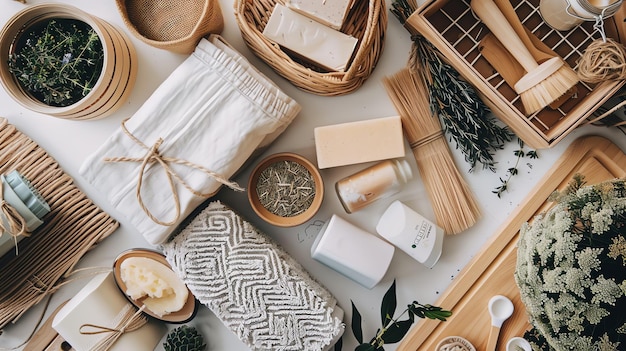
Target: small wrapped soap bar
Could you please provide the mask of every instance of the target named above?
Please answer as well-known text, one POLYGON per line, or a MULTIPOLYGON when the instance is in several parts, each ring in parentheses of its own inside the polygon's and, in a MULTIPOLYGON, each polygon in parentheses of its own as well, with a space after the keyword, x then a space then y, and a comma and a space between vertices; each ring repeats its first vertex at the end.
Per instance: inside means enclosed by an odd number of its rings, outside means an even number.
POLYGON ((353 3, 353 0, 287 0, 286 5, 291 8, 321 23, 337 30, 341 29, 343 23, 353 3))
MULTIPOLYGON (((71 299, 59 311, 53 320, 52 326, 64 340, 71 344, 73 349, 77 351, 92 351, 98 343, 110 336, 111 331, 106 333, 105 329, 117 330, 122 329, 125 316, 134 314, 137 310, 124 296, 117 286, 112 273, 98 275, 90 281, 71 299)), ((124 332, 108 351, 153 351, 167 330, 164 325, 154 320, 149 320, 146 324, 135 330, 124 332)))
POLYGON ((277 3, 263 32, 264 36, 299 56, 331 71, 345 71, 348 65, 358 41, 358 39, 333 29, 296 12, 282 5, 277 3))
MULTIPOLYGON (((43 217, 50 212, 50 207, 28 180, 21 175, 18 171, 15 170, 5 175, 0 175, 1 187, 2 191, 0 195, 7 205, 12 207, 24 220, 26 234, 31 232, 43 224, 43 217)), ((15 244, 23 239, 25 235, 18 235, 15 238, 12 233, 0 229, 0 256, 2 256, 13 248, 15 244)), ((3 212, 0 212, 0 220, 2 223, 2 228, 7 229, 11 228, 11 221, 7 218, 3 212)))
POLYGON ((389 117, 318 127, 314 129, 315 141, 318 165, 320 169, 394 158, 404 157, 405 153, 401 120, 399 116, 389 117))

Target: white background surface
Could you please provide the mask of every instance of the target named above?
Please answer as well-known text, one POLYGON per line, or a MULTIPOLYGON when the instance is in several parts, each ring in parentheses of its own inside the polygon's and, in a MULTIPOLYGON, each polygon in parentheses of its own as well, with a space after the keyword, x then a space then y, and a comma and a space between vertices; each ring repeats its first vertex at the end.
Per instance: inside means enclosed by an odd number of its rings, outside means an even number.
MULTIPOLYGON (((389 270, 379 285, 369 290, 311 259, 308 251, 322 223, 334 213, 375 234, 375 225, 382 212, 392 200, 399 199, 433 221, 434 216, 411 154, 407 147, 407 157, 416 175, 399 195, 376 203, 355 214, 347 215, 341 207, 334 191, 334 182, 365 167, 366 165, 349 166, 322 170, 327 190, 322 208, 313 220, 299 227, 279 229, 261 221, 250 209, 245 194, 222 192, 218 196, 282 245, 317 279, 335 295, 347 314, 345 320, 348 324, 344 338, 344 350, 354 350, 356 342, 349 328, 351 299, 363 315, 364 337, 369 340, 379 326, 380 299, 395 278, 397 282, 399 309, 415 299, 423 303, 434 303, 467 263, 497 229, 573 140, 585 134, 603 134, 626 150, 626 140, 620 131, 596 127, 583 127, 576 130, 551 149, 539 150, 540 159, 534 160, 524 159, 519 168, 521 173, 512 179, 509 190, 499 198, 491 192, 515 161, 513 150, 518 146, 513 142, 495 156, 499 162, 497 174, 479 168, 470 174, 461 154, 451 146, 458 166, 474 192, 482 210, 482 217, 475 226, 460 234, 445 237, 442 257, 434 268, 428 269, 397 249, 389 270)), ((81 261, 79 267, 110 266, 119 253, 130 248, 150 246, 106 200, 78 175, 80 164, 119 126, 122 119, 131 116, 154 90, 186 56, 150 47, 131 36, 138 53, 139 69, 136 85, 126 104, 110 117, 94 121, 70 121, 34 113, 21 107, 0 88, 0 114, 47 150, 76 181, 79 187, 97 204, 121 222, 121 227, 81 261)), ((299 153, 315 161, 313 130, 317 126, 397 115, 382 85, 381 78, 394 73, 405 65, 410 47, 409 34, 390 13, 385 48, 375 72, 360 89, 349 95, 338 97, 321 97, 301 91, 279 76, 251 53, 242 40, 234 17, 232 0, 220 0, 226 25, 222 36, 303 107, 302 112, 285 132, 265 154, 287 151, 299 153)), ((198 316, 191 323, 199 328, 208 341, 209 349, 234 351, 247 349, 207 308, 201 307, 198 316)), ((7 327, 0 339, 0 347, 13 347, 25 339, 32 329, 43 308, 39 306, 32 309, 14 325, 7 327)), ((113 0, 88 1, 66 0, 61 2, 71 4, 117 25, 127 33, 113 0)), ((78 281, 64 288, 53 296, 50 310, 76 293, 86 282, 78 281)), ((15 1, 0 0, 0 26, 25 6, 15 1)), ((250 169, 246 169, 235 180, 246 186, 250 169)), ((394 350, 396 345, 388 345, 386 350, 394 350)), ((38 0, 29 0, 30 4, 42 3, 38 0)))

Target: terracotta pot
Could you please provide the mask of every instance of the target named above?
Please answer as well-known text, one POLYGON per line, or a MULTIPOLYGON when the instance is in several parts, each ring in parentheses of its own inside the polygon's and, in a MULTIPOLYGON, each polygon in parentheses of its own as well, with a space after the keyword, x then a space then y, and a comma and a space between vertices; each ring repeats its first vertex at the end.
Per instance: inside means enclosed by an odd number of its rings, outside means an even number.
POLYGON ((14 15, 6 24, 0 33, 0 76, 2 84, 11 97, 24 107, 36 112, 69 119, 92 119, 104 117, 112 113, 125 101, 135 82, 137 70, 136 52, 129 40, 123 33, 112 25, 101 19, 72 6, 63 4, 38 4, 27 8, 14 15), (33 97, 28 91, 24 90, 8 68, 8 59, 22 33, 30 26, 43 20, 48 20, 54 18, 75 19, 83 22, 92 27, 102 42, 104 59, 103 68, 98 80, 91 91, 81 100, 71 105, 63 107, 50 106, 33 97))

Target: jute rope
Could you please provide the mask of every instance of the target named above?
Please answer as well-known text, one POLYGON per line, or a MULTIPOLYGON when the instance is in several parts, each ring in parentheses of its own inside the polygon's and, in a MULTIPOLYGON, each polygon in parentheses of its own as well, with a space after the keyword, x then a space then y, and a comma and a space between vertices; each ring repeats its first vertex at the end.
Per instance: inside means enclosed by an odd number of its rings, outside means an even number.
POLYGON ((136 196, 140 206, 149 218, 156 223, 161 225, 168 226, 175 224, 180 219, 181 213, 181 208, 176 183, 180 184, 195 196, 208 198, 214 194, 211 193, 203 193, 192 188, 177 172, 173 170, 170 164, 177 164, 186 166, 204 173, 209 177, 214 179, 218 182, 236 191, 244 191, 236 182, 232 182, 218 174, 198 164, 193 163, 183 159, 163 156, 159 152, 159 148, 163 142, 163 138, 159 138, 150 148, 145 144, 134 136, 125 126, 127 119, 122 122, 121 126, 124 133, 137 144, 147 151, 145 155, 141 158, 121 156, 104 158, 104 162, 135 162, 142 163, 139 171, 136 189, 136 196), (148 208, 145 204, 141 193, 146 167, 152 164, 158 164, 165 170, 170 188, 175 207, 175 217, 169 221, 162 220, 156 217, 148 208))
POLYGON ((126 304, 121 313, 123 313, 122 317, 115 327, 109 327, 91 324, 84 324, 79 328, 79 332, 84 335, 96 335, 106 333, 106 337, 102 339, 91 348, 90 351, 108 351, 122 335, 127 332, 131 332, 140 328, 148 322, 147 317, 142 313, 146 307, 144 304, 140 309, 135 309, 131 304, 126 304))
POLYGON ((15 245, 15 252, 17 256, 19 254, 18 247, 18 238, 20 235, 27 236, 29 235, 27 228, 26 221, 14 207, 6 201, 2 195, 4 190, 3 188, 4 184, 0 181, 0 197, 3 197, 0 201, 0 213, 3 217, 0 220, 0 236, 4 233, 13 237, 15 245))
POLYGON ((607 37, 606 41, 600 40, 593 41, 585 50, 579 61, 577 72, 580 80, 589 83, 598 83, 609 80, 621 80, 626 79, 626 48, 620 43, 607 37))
POLYGON ((410 148, 413 150, 417 149, 429 143, 433 142, 439 138, 444 137, 444 134, 443 130, 438 130, 426 135, 423 137, 409 144, 410 148))
POLYGON ((19 256, 6 254, 0 261, 0 302, 0 330, 9 323, 17 321, 25 312, 56 290, 74 269, 81 257, 98 243, 116 230, 119 224, 94 204, 90 199, 75 186, 72 178, 61 169, 55 160, 33 141, 10 124, 4 119, 0 117, 0 173, 17 170, 28 179, 51 207, 51 211, 44 219, 44 223, 26 240, 19 243, 21 247, 19 256))

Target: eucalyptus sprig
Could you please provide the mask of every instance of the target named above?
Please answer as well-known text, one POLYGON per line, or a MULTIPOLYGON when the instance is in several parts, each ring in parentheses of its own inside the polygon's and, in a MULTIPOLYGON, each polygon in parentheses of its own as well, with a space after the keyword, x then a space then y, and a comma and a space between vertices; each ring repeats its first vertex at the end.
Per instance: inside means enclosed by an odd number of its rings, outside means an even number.
POLYGON ((86 23, 71 19, 52 19, 40 27, 34 26, 21 37, 16 52, 9 56, 9 69, 19 82, 21 86, 36 98, 51 106, 64 107, 77 102, 90 92, 99 78, 104 61, 103 48, 97 33, 86 23))
POLYGON ((514 150, 514 154, 517 158, 514 166, 507 169, 506 175, 504 178, 500 177, 500 185, 491 192, 495 194, 499 197, 501 197, 502 193, 508 190, 508 186, 511 178, 519 173, 519 169, 518 169, 520 161, 525 157, 529 157, 531 159, 536 159, 539 157, 538 153, 534 150, 526 150, 524 142, 519 138, 517 138, 519 149, 514 150))
POLYGON ((381 305, 381 328, 377 330, 376 335, 368 342, 364 342, 362 330, 362 319, 361 315, 352 301, 352 331, 359 344, 354 351, 384 351, 384 345, 399 342, 407 333, 415 321, 415 317, 444 321, 453 314, 451 311, 445 310, 440 307, 429 305, 424 305, 414 300, 399 316, 394 318, 397 306, 396 289, 395 279, 392 284, 383 297, 381 305), (406 314, 406 319, 402 319, 406 314))

